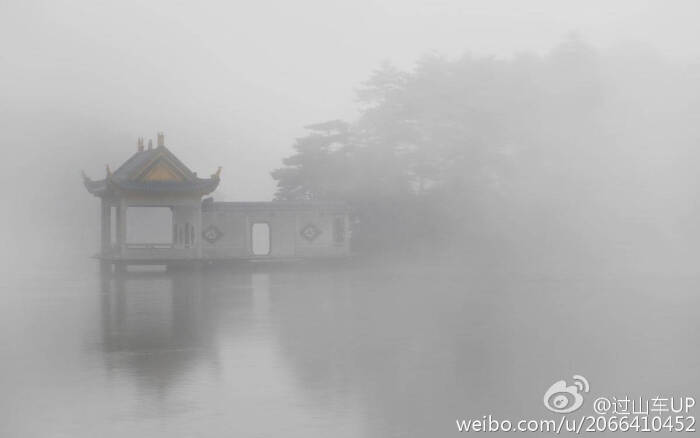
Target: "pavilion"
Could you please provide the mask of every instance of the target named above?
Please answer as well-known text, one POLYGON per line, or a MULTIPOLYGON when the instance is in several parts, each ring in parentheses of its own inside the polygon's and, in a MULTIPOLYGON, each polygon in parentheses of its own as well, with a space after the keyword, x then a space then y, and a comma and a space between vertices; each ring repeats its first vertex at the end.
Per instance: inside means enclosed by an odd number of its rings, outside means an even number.
POLYGON ((136 153, 113 172, 106 166, 105 178, 93 181, 83 173, 84 185, 90 193, 101 199, 101 247, 97 257, 106 262, 122 265, 137 264, 172 264, 190 261, 246 260, 312 258, 345 256, 349 254, 349 224, 347 207, 341 202, 214 202, 212 198, 203 199, 219 186, 221 167, 208 178, 200 178, 183 163, 165 146, 163 133, 158 133, 156 148, 149 140, 148 147, 144 149, 143 139, 139 137, 136 153), (132 242, 127 239, 127 223, 137 226, 169 227, 167 242, 132 242), (170 209, 168 224, 133 223, 127 220, 128 211, 137 208, 170 209))

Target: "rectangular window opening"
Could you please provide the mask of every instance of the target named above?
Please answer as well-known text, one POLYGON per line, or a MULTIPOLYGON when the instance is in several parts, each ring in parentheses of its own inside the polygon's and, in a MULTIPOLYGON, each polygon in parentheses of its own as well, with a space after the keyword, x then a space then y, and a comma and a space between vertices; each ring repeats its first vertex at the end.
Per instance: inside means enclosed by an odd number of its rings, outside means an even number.
POLYGON ((333 239, 335 244, 341 244, 345 242, 345 228, 346 226, 345 221, 345 217, 341 216, 336 216, 333 221, 333 239))
POLYGON ((264 255, 269 255, 271 251, 270 228, 268 223, 261 222, 259 223, 254 223, 251 228, 251 237, 252 251, 253 255, 261 256, 264 255))
POLYGON ((126 213, 126 244, 172 244, 174 235, 173 215, 170 207, 128 207, 126 213))

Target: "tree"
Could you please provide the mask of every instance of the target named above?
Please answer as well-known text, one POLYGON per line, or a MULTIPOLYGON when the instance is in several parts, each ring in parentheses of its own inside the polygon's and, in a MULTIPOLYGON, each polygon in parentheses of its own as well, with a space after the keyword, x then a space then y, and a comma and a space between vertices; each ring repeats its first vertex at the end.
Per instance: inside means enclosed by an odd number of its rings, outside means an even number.
POLYGON ((545 56, 526 54, 504 60, 466 55, 452 61, 432 53, 420 59, 411 71, 403 71, 385 62, 357 90, 360 116, 351 122, 334 121, 308 126, 309 134, 295 141, 295 153, 284 161, 284 167, 272 173, 278 184, 277 199, 322 199, 346 201, 351 205, 358 221, 353 235, 367 247, 397 247, 407 243, 444 238, 486 239, 519 249, 532 249, 546 241, 548 245, 592 245, 607 238, 600 230, 611 230, 604 212, 619 210, 619 204, 636 196, 633 185, 621 191, 619 168, 638 158, 629 154, 636 148, 615 143, 618 137, 646 141, 644 132, 650 132, 643 108, 633 102, 636 96, 648 94, 645 82, 632 86, 627 76, 617 74, 623 61, 634 71, 649 65, 645 72, 664 71, 647 57, 637 65, 622 57, 609 58, 574 37, 569 39, 545 56), (602 196, 616 187, 617 198, 602 196), (626 90, 616 95, 609 90, 626 90))

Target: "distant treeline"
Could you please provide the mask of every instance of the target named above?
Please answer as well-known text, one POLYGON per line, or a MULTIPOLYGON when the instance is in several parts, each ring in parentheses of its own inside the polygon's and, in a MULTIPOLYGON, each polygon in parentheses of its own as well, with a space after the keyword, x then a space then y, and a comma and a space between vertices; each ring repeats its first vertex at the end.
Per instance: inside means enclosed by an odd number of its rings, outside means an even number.
POLYGON ((556 253, 574 247, 579 254, 596 255, 601 245, 628 249, 639 236, 666 242, 670 228, 681 226, 696 212, 686 208, 696 190, 686 190, 696 183, 692 166, 682 167, 696 160, 692 152, 700 133, 698 129, 698 67, 675 67, 644 47, 629 46, 602 52, 572 37, 544 56, 525 54, 506 59, 466 56, 452 60, 433 54, 421 58, 411 71, 402 71, 387 63, 376 70, 357 92, 361 115, 352 122, 334 120, 308 126, 309 134, 296 140, 294 154, 284 160, 284 167, 271 172, 278 185, 278 200, 344 200, 352 206, 355 218, 354 243, 357 250, 424 247, 426 242, 468 248, 520 251, 525 254, 556 253))

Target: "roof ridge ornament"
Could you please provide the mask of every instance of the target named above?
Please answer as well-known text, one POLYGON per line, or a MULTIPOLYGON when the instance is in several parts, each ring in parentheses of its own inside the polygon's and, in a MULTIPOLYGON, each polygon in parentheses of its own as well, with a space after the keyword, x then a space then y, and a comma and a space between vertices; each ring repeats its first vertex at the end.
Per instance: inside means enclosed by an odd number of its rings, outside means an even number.
POLYGON ((212 178, 220 179, 220 175, 222 168, 220 165, 217 170, 214 174, 211 175, 212 178))
POLYGON ((137 151, 139 152, 143 152, 144 150, 144 141, 143 137, 138 137, 137 142, 137 151))
POLYGON ((164 136, 163 132, 158 132, 157 135, 157 146, 159 147, 163 147, 165 146, 164 141, 164 136))
POLYGON ((110 169, 109 164, 106 164, 105 167, 106 171, 106 175, 109 179, 112 175, 112 173, 110 169))

